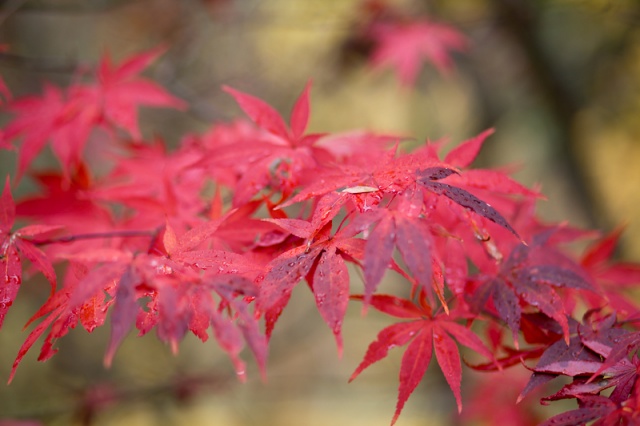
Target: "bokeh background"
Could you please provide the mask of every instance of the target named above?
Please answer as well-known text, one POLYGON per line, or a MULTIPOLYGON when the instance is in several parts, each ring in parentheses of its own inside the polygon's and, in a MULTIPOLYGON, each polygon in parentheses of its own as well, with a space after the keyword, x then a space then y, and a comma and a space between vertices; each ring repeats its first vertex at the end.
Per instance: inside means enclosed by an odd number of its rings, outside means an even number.
MULTIPOLYGON (((92 67, 106 50, 116 59, 163 44, 169 50, 146 74, 191 105, 187 113, 144 109, 141 124, 146 137, 160 135, 173 147, 185 133, 203 132, 215 121, 237 118, 241 112, 219 88, 226 84, 265 99, 286 115, 307 80, 313 79, 311 131, 329 132, 362 129, 410 136, 417 143, 447 137, 455 144, 491 126, 496 128, 477 162, 480 166, 512 165, 516 178, 528 185, 541 185, 548 199, 539 205, 543 218, 608 231, 619 225, 628 226, 618 256, 640 261, 640 43, 640 1, 630 0, 389 0, 410 16, 422 15, 453 25, 470 38, 469 52, 455 55, 456 71, 445 77, 426 64, 414 88, 401 87, 391 71, 371 71, 364 54, 350 43, 361 16, 360 0, 6 0, 0 3, 0 43, 10 47, 0 54, 0 73, 16 96, 37 92, 45 81, 68 85, 78 66, 92 67)), ((11 386, 0 385, 0 418, 34 419, 48 425, 88 424, 103 425, 388 425, 394 410, 401 351, 372 367, 351 384, 346 381, 386 319, 372 311, 363 319, 358 306, 350 309, 345 326, 344 358, 338 359, 331 333, 325 328, 304 286, 299 287, 273 336, 267 384, 252 369, 248 384, 238 384, 228 360, 215 345, 187 338, 176 357, 152 335, 126 340, 109 371, 101 366, 108 335, 108 326, 89 335, 77 329, 59 342, 60 352, 46 364, 36 363, 37 349, 27 356, 11 386)), ((398 426, 473 424, 452 414, 456 406, 439 370, 433 367, 405 408, 398 426)), ((6 381, 15 355, 27 334, 21 327, 46 297, 46 286, 36 280, 25 285, 0 334, 0 381, 6 381)), ((14 169, 12 154, 1 153, 2 175, 14 169)), ((462 386, 473 386, 474 374, 465 369, 462 386)), ((27 179, 19 191, 29 191, 27 179)))

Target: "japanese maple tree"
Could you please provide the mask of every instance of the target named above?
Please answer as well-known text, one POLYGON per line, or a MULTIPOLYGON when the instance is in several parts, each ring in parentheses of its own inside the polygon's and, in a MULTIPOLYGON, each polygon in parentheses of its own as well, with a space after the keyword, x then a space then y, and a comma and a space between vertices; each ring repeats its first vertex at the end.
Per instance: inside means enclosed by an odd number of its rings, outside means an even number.
MULTIPOLYGON (((0 148, 16 151, 16 176, 5 174, 0 209, 0 328, 19 295, 26 271, 43 274, 51 286, 51 296, 29 321, 31 330, 18 353, 8 380, 12 381, 25 354, 44 336, 38 359, 44 362, 57 352, 56 341, 79 325, 89 333, 109 322, 111 333, 104 360, 109 366, 125 336, 135 328, 140 336, 153 331, 176 352, 183 337, 190 332, 205 342, 211 335, 228 355, 240 380, 247 376, 243 350, 246 346, 265 376, 269 341, 295 287, 305 281, 320 315, 334 335, 339 354, 343 349, 342 327, 349 302, 387 314, 391 323, 380 331, 349 380, 354 380, 395 348, 405 347, 400 366, 398 396, 393 425, 430 365, 441 371, 462 413, 467 405, 463 400, 463 363, 478 371, 519 371, 530 376, 511 403, 509 418, 518 418, 518 403, 561 375, 571 381, 541 402, 574 399, 578 408, 550 417, 544 425, 637 424, 640 411, 638 306, 624 292, 640 282, 640 266, 611 259, 620 231, 603 237, 563 224, 545 223, 536 216, 534 204, 543 195, 516 182, 505 171, 472 168, 474 161, 493 128, 472 137, 442 155, 443 142, 427 142, 412 152, 401 150, 401 138, 370 133, 308 134, 312 83, 308 83, 293 107, 288 122, 269 104, 236 88, 224 87, 250 120, 214 124, 202 135, 187 135, 176 149, 168 150, 160 140, 143 141, 137 114, 139 106, 185 109, 187 104, 139 74, 163 52, 159 48, 114 64, 106 54, 93 73, 65 88, 46 84, 42 94, 11 98, 3 84, 4 108, 14 115, 3 131, 0 148), (31 163, 49 145, 61 165, 57 171, 37 172, 31 163), (14 200, 14 187, 28 175, 38 183, 39 191, 14 200), (389 271, 403 278, 393 295, 378 292, 379 285, 389 271), (566 247, 580 238, 593 241, 583 254, 576 255, 566 247), (362 281, 349 274, 348 264, 361 273, 362 281), (100 145, 84 150, 100 132, 100 145)), ((393 64, 404 84, 413 84, 424 56, 445 71, 450 65, 447 49, 464 49, 465 39, 445 25, 423 22, 397 22, 379 12, 369 31, 379 45, 372 58, 374 64, 393 64)), ((472 401, 469 416, 497 416, 472 401)))

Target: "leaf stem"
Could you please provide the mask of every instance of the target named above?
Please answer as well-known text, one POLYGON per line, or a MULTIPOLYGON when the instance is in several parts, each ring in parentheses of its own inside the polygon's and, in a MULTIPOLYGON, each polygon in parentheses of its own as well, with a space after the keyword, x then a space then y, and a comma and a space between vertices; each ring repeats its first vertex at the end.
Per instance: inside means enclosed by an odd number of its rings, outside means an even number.
POLYGON ((151 230, 120 230, 114 231, 93 233, 77 234, 39 240, 28 240, 35 245, 45 245, 59 243, 68 243, 80 240, 108 238, 125 237, 154 237, 157 233, 159 229, 153 229, 151 230))

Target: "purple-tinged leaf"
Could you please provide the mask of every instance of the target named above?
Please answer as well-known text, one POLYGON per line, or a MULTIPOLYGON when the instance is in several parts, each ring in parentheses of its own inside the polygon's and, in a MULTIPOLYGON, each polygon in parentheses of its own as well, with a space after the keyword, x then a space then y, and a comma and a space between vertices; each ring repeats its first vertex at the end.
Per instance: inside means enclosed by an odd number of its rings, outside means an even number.
POLYGON ((409 220, 405 218, 399 217, 396 220, 396 244, 411 274, 426 291, 431 290, 432 276, 432 247, 431 234, 424 221, 420 219, 409 220))
POLYGON ((520 403, 529 393, 538 387, 541 386, 558 377, 557 374, 536 372, 534 371, 525 387, 517 398, 516 403, 520 403))
POLYGON ((329 248, 320 255, 313 279, 313 290, 315 297, 317 307, 322 317, 334 334, 340 356, 342 352, 342 341, 341 330, 349 299, 349 280, 348 271, 345 263, 341 256, 337 255, 334 249, 329 248))
POLYGON ((519 273, 524 277, 536 282, 548 284, 558 287, 568 287, 586 290, 594 291, 593 287, 587 280, 576 273, 570 270, 551 265, 544 265, 540 266, 529 266, 522 269, 519 273))
POLYGON ((615 344, 619 339, 630 332, 621 328, 612 328, 616 321, 616 316, 614 312, 596 323, 590 320, 591 314, 595 311, 589 311, 584 316, 585 324, 579 324, 578 329, 578 333, 583 344, 595 352, 606 358, 610 355, 611 350, 615 344))
POLYGON ((540 426, 581 426, 593 420, 606 416, 617 409, 616 404, 606 397, 597 395, 580 396, 580 408, 556 415, 541 424, 540 426))
POLYGON ((111 366, 112 361, 116 351, 135 322, 138 309, 135 287, 139 284, 140 279, 132 268, 128 267, 121 277, 118 285, 115 297, 115 304, 111 314, 111 334, 109 344, 105 354, 104 363, 107 367, 111 366))
POLYGON ((620 336, 613 340, 614 344, 610 352, 605 361, 601 364, 600 368, 596 370, 590 380, 593 380, 596 376, 612 367, 622 360, 626 358, 640 347, 640 332, 630 332, 621 336, 620 336))
POLYGON ((560 374, 573 377, 574 376, 591 374, 599 370, 602 363, 600 356, 583 346, 578 337, 574 335, 568 345, 561 339, 553 344, 544 352, 534 370, 539 373, 547 373, 560 374))
POLYGON ((255 316, 250 313, 248 309, 248 305, 242 300, 235 300, 231 303, 238 315, 237 323, 248 345, 256 360, 263 379, 266 377, 266 367, 268 348, 267 338, 264 334, 260 333, 258 321, 255 316))
POLYGON ((460 188, 430 180, 420 180, 419 182, 432 192, 437 194, 446 196, 456 203, 503 227, 508 230, 520 239, 519 235, 511 226, 501 214, 490 205, 476 197, 467 191, 460 188))
POLYGON ((453 169, 445 167, 431 167, 426 169, 418 171, 417 174, 419 178, 418 182, 433 181, 440 180, 452 175, 453 174, 458 174, 459 172, 453 169))
POLYGON ((289 295, 295 285, 309 273, 317 256, 320 254, 321 248, 317 247, 313 247, 309 249, 305 246, 299 246, 280 255, 269 263, 268 270, 263 279, 259 280, 260 294, 257 305, 259 310, 264 311, 272 309, 281 303, 284 297, 289 295))
POLYGON ((574 377, 573 382, 564 386, 561 390, 550 396, 543 398, 542 401, 553 401, 562 399, 577 398, 586 395, 595 395, 609 388, 616 387, 610 397, 611 400, 621 402, 628 399, 637 378, 637 366, 626 360, 608 371, 607 377, 603 377, 595 381, 587 381, 586 378, 574 377))
POLYGON ((543 313, 549 317, 554 319, 562 328, 565 340, 568 344, 569 338, 569 330, 567 318, 561 298, 558 295, 551 287, 541 285, 530 280, 525 277, 515 284, 515 290, 520 298, 529 304, 537 308, 543 313))
POLYGON ((396 239, 396 234, 394 218, 391 216, 385 216, 375 227, 367 239, 365 247, 364 269, 365 277, 365 290, 364 301, 365 305, 369 303, 371 296, 375 291, 385 272, 392 258, 394 243, 396 239))
POLYGON ((239 355, 242 350, 244 345, 241 333, 235 325, 233 320, 220 313, 213 309, 210 318, 214 336, 217 342, 226 353, 230 357, 235 369, 237 377, 242 381, 246 381, 246 365, 239 355))
POLYGON ((519 300, 513 290, 505 283, 500 278, 493 281, 493 303, 501 319, 505 321, 512 332, 514 344, 518 348, 518 334, 520 330, 521 310, 519 300))
POLYGON ((69 296, 69 306, 73 309, 79 307, 87 300, 94 296, 119 279, 124 274, 126 266, 120 263, 107 263, 91 270, 87 275, 82 278, 78 284, 74 287, 69 296))

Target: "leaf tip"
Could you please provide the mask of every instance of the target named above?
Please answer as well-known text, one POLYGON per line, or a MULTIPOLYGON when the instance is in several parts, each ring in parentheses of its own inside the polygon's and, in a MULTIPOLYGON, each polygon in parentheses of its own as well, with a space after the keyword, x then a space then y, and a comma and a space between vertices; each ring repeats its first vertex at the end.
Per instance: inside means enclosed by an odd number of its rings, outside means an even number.
POLYGON ((342 359, 343 355, 343 341, 340 329, 339 328, 336 330, 334 330, 334 335, 336 342, 337 350, 337 354, 339 359, 342 359))

